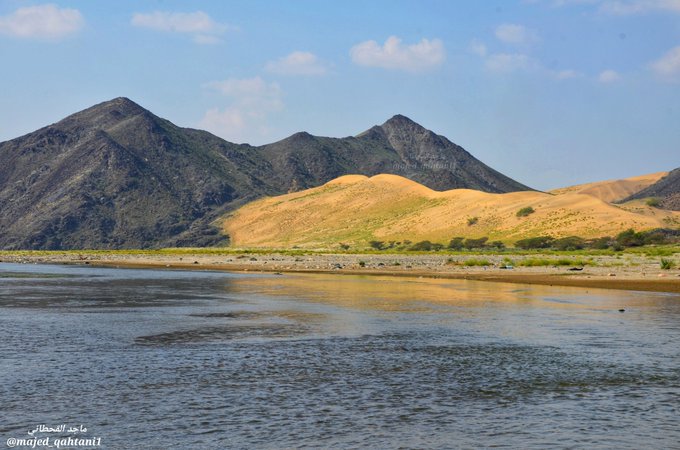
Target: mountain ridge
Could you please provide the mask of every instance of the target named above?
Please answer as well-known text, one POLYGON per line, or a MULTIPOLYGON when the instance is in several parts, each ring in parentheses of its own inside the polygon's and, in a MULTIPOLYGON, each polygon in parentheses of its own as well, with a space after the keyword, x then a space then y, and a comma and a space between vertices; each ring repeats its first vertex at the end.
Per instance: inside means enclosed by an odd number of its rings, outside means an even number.
POLYGON ((224 213, 257 198, 318 186, 339 176, 354 173, 369 175, 388 173, 405 176, 434 189, 465 187, 492 192, 505 192, 530 189, 485 165, 459 146, 400 115, 353 137, 340 138, 320 137, 302 131, 274 143, 258 146, 231 143, 202 130, 178 127, 166 119, 160 118, 128 98, 118 97, 75 113, 53 124, 0 144, 0 202, 3 212, 0 222, 0 249, 144 248, 149 247, 223 245, 226 240, 211 223, 224 213))

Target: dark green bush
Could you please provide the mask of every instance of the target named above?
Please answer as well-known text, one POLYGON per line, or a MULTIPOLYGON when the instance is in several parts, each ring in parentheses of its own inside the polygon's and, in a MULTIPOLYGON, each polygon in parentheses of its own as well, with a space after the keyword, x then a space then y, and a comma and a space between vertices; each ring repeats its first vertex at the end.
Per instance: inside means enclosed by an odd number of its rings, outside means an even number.
POLYGON ((525 217, 535 212, 535 210, 530 206, 522 208, 521 209, 517 211, 516 216, 519 217, 525 217))
POLYGON ((585 239, 576 236, 564 237, 566 238, 557 239, 552 242, 551 247, 556 250, 564 251, 568 251, 579 250, 585 248, 586 244, 585 239))
POLYGON ((431 251, 432 249, 433 244, 429 240, 425 240, 416 243, 411 246, 409 250, 416 251, 431 251))
POLYGON ((541 236, 537 237, 529 238, 520 240, 515 243, 516 247, 523 249, 542 249, 549 248, 554 240, 554 238, 547 236, 541 236))
POLYGON ((488 246, 489 247, 500 250, 505 248, 505 244, 501 241, 493 241, 489 243, 488 246))
POLYGON ((469 238, 464 241, 464 247, 469 250, 476 249, 480 249, 485 248, 488 237, 480 237, 482 238, 475 239, 471 239, 469 238))
POLYGON ((647 206, 658 208, 660 205, 660 200, 657 198, 652 197, 652 198, 647 199, 646 204, 647 206))
POLYGON ((642 233, 636 232, 632 229, 629 229, 623 232, 622 232, 617 235, 616 240, 618 244, 624 247, 631 247, 640 246, 644 245, 644 236, 642 233))
POLYGON ((386 247, 385 242, 381 241, 373 240, 369 242, 369 245, 373 248, 377 250, 384 250, 386 247))
POLYGON ((463 242, 465 238, 461 237, 455 237, 448 243, 448 248, 454 250, 462 250, 463 248, 463 242))

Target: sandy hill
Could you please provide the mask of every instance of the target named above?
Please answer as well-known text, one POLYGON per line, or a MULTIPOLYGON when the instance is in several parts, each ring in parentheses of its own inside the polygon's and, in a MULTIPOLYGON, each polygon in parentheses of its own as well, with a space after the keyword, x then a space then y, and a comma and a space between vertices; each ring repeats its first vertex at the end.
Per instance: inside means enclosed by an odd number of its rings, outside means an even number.
POLYGON ((609 180, 577 185, 553 190, 548 192, 556 195, 567 194, 583 194, 590 195, 610 203, 620 201, 654 184, 664 177, 668 175, 668 172, 660 172, 617 180, 609 180))
POLYGON ((666 226, 680 218, 680 214, 668 212, 664 217, 652 217, 627 211, 589 195, 574 193, 555 195, 533 191, 493 194, 467 189, 460 189, 438 192, 400 176, 382 174, 371 177, 355 175, 341 177, 319 187, 276 197, 262 199, 246 205, 224 218, 223 228, 235 246, 282 247, 300 246, 310 248, 335 246, 341 243, 365 244, 371 240, 419 241, 424 239, 444 243, 456 236, 477 237, 487 236, 492 240, 510 242, 527 237, 549 234, 556 237, 575 235, 586 237, 613 235, 627 228, 648 229, 666 226), (526 217, 517 217, 517 211, 530 205, 536 212, 526 217), (469 219, 475 217, 476 223, 469 225, 469 219))

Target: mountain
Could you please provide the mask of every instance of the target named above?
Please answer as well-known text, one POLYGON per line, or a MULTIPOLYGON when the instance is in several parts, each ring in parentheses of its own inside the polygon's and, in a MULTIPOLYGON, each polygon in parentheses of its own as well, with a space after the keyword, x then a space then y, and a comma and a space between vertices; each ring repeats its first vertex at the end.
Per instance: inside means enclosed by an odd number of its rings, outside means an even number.
POLYGON ((610 203, 618 202, 652 185, 668 174, 668 172, 659 172, 650 174, 614 180, 609 180, 590 183, 572 186, 551 190, 550 193, 557 195, 568 193, 577 193, 591 195, 604 201, 610 203))
POLYGON ((0 145, 0 201, 3 213, 0 217, 0 247, 18 249, 125 248, 164 245, 209 245, 224 240, 209 223, 221 206, 243 198, 257 198, 267 191, 257 176, 262 164, 236 146, 203 131, 183 129, 154 115, 128 99, 118 98, 87 109, 50 126, 0 145))
POLYGON ((664 209, 680 211, 680 168, 676 168, 653 184, 637 192, 621 201, 624 202, 652 197, 659 199, 659 206, 664 209))
POLYGON ((457 189, 439 192, 400 176, 382 174, 370 178, 358 175, 344 176, 316 188, 252 202, 229 214, 223 221, 224 232, 230 235, 234 246, 247 247, 288 248, 295 246, 306 248, 336 248, 342 243, 363 247, 373 240, 402 242, 428 240, 445 244, 455 236, 470 238, 488 237, 492 240, 511 242, 524 238, 545 235, 560 237, 576 235, 587 238, 615 235, 628 228, 639 230, 666 227, 680 222, 680 214, 667 211, 663 216, 655 217, 629 212, 589 195, 581 194, 554 195, 533 191, 496 194, 466 189, 457 189), (533 207, 534 213, 518 218, 518 210, 533 207))
POLYGON ((261 153, 274 169, 274 179, 279 185, 290 186, 291 190, 313 187, 337 177, 348 174, 376 175, 382 173, 389 173, 403 176, 437 190, 467 188, 496 193, 531 190, 531 189, 488 167, 462 148, 447 139, 428 130, 402 115, 396 115, 380 126, 375 126, 355 137, 339 138, 318 137, 305 133, 297 133, 286 139, 260 148, 261 153))
POLYGON ((463 149, 403 116, 397 116, 357 136, 338 139, 298 133, 278 142, 257 147, 230 143, 207 132, 179 127, 155 115, 128 99, 120 97, 94 106, 34 132, 0 144, 0 249, 142 248, 170 246, 203 246, 224 244, 227 240, 211 222, 226 212, 257 198, 318 186, 341 175, 391 173, 406 176, 437 190, 464 187, 493 192, 505 192, 530 189, 483 164, 463 149))

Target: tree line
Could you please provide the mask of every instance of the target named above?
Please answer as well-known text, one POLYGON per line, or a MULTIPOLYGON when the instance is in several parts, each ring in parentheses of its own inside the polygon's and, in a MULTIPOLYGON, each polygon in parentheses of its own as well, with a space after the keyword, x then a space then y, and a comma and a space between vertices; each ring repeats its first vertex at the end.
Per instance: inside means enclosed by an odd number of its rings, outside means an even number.
MULTIPOLYGON (((632 229, 628 229, 615 236, 608 236, 590 239, 574 236, 559 238, 548 236, 539 236, 519 240, 514 243, 514 247, 525 250, 538 249, 565 251, 588 249, 609 250, 619 251, 625 248, 649 245, 675 244, 680 243, 680 230, 670 229, 658 229, 637 232, 632 229)), ((373 240, 369 242, 370 247, 376 250, 383 250, 396 249, 410 251, 439 251, 445 249, 456 251, 471 250, 502 250, 507 246, 501 241, 489 241, 488 237, 473 238, 455 237, 446 244, 425 240, 414 243, 408 240, 400 241, 385 241, 373 240)), ((348 249, 349 245, 341 244, 342 249, 348 249)))

